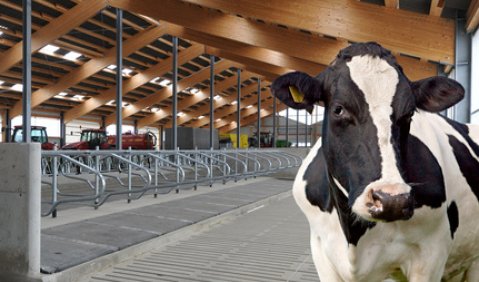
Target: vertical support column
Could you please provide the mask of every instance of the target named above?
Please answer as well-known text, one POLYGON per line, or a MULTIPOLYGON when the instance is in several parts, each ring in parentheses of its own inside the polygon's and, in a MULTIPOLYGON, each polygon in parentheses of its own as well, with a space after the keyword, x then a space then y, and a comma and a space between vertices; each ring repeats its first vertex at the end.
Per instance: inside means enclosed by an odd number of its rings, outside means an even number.
POLYGON ((286 110, 286 134, 285 132, 286 136, 286 145, 288 148, 289 140, 289 106, 286 110))
POLYGON ((277 126, 276 124, 277 114, 277 99, 275 95, 273 98, 273 130, 272 143, 272 147, 275 148, 276 146, 276 138, 277 134, 276 130, 277 126))
POLYGON ((60 147, 63 147, 65 145, 66 141, 66 126, 64 120, 64 112, 61 112, 60 115, 60 147))
POLYGON ((214 92, 215 94, 214 86, 215 76, 214 71, 215 57, 214 55, 210 55, 210 99, 209 103, 210 107, 210 117, 209 115, 210 121, 209 127, 210 133, 210 137, 209 144, 210 149, 214 149, 214 143, 213 145, 214 139, 214 92))
POLYGON ((298 149, 299 145, 299 110, 296 110, 296 146, 298 149))
POLYGON ((116 137, 116 146, 117 150, 122 150, 122 137, 121 139, 122 131, 122 73, 123 67, 122 56, 123 52, 122 35, 122 23, 123 13, 121 9, 117 8, 116 11, 116 60, 117 64, 116 79, 116 137))
POLYGON ((32 85, 31 76, 32 67, 31 54, 31 28, 32 0, 22 0, 23 8, 23 13, 22 17, 23 23, 22 56, 23 85, 22 102, 22 112, 23 142, 27 143, 31 142, 31 89, 32 85))
POLYGON ((178 40, 177 36, 172 38, 173 47, 172 54, 173 58, 172 69, 173 76, 172 85, 172 134, 173 140, 172 144, 175 151, 177 148, 177 94, 178 72, 178 40))
POLYGON ((470 93, 471 85, 471 43, 472 45, 471 35, 467 33, 465 27, 467 22, 465 15, 459 15, 458 11, 456 15, 455 58, 455 79, 464 87, 465 91, 464 99, 454 106, 454 119, 463 123, 467 123, 470 121, 471 111, 471 91, 470 93))
POLYGON ((261 80, 258 76, 257 80, 258 84, 257 93, 258 97, 257 98, 257 148, 259 148, 261 147, 260 143, 261 137, 260 139, 261 133, 261 80))
POLYGON ((101 116, 101 125, 100 127, 106 130, 106 118, 105 116, 101 116))
POLYGON ((308 113, 305 113, 305 139, 304 137, 305 143, 305 147, 308 147, 308 113))
POLYGON ((41 145, 37 143, 2 143, 0 147, 0 154, 2 158, 0 165, 0 170, 5 177, 0 177, 0 281, 41 281, 40 274, 40 208, 41 198, 40 194, 41 188, 41 145))
POLYGON ((237 122, 237 126, 236 130, 237 134, 237 149, 240 149, 240 132, 241 126, 240 122, 241 118, 240 107, 241 87, 241 70, 239 69, 237 69, 237 122))
POLYGON ((9 109, 6 109, 5 114, 5 138, 4 142, 10 142, 11 140, 11 120, 9 112, 9 109))
POLYGON ((161 149, 165 149, 164 138, 164 127, 162 124, 159 129, 159 144, 160 142, 159 147, 161 149))
POLYGON ((134 121, 134 134, 138 134, 138 121, 136 118, 134 121))

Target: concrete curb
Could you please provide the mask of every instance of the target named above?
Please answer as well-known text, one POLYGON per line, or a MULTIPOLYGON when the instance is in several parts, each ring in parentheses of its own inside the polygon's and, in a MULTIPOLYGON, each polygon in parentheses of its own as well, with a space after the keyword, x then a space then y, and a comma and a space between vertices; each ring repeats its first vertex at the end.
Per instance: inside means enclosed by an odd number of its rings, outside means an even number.
POLYGON ((286 198, 291 196, 291 191, 286 191, 250 204, 245 205, 238 208, 182 228, 136 245, 132 246, 111 254, 106 255, 73 267, 58 273, 47 275, 42 275, 42 282, 72 282, 87 281, 91 274, 96 273, 150 251, 181 240, 186 239, 194 235, 205 231, 216 225, 230 221, 241 215, 248 213, 255 209, 286 198))

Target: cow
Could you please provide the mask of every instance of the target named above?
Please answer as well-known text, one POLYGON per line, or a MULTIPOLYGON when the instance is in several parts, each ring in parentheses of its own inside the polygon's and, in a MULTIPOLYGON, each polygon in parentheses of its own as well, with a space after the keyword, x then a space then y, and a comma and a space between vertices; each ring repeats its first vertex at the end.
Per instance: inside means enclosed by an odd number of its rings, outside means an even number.
POLYGON ((464 95, 464 88, 454 80, 444 77, 431 77, 416 81, 409 80, 391 52, 374 42, 353 44, 341 50, 333 62, 315 78, 301 72, 293 72, 278 77, 271 86, 273 94, 289 107, 311 111, 316 103, 324 107, 322 137, 311 149, 300 168, 293 184, 293 194, 296 202, 309 221, 311 252, 320 280, 325 282, 344 281, 382 281, 389 280, 418 282, 456 279, 479 282, 479 128, 450 120, 439 113, 460 101, 464 95))

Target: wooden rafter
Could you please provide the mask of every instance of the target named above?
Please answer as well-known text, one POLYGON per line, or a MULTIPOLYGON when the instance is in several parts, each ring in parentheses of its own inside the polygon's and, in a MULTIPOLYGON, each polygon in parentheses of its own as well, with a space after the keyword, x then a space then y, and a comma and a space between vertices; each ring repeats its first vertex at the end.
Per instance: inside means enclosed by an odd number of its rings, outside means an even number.
POLYGON ((399 0, 384 0, 384 3, 386 7, 397 9, 399 8, 399 0))
MULTIPOLYGON (((145 71, 133 76, 124 82, 123 87, 123 93, 126 93, 139 87, 147 83, 156 77, 169 71, 170 71, 172 62, 172 57, 170 57, 145 71)), ((65 122, 71 121, 88 113, 115 98, 116 92, 116 88, 110 88, 110 89, 103 91, 98 95, 89 99, 77 107, 65 113, 65 122)), ((200 45, 194 45, 179 53, 178 60, 181 65, 204 53, 204 47, 200 45)))
MULTIPOLYGON (((150 95, 123 109, 122 114, 123 119, 135 114, 140 111, 149 106, 159 103, 164 100, 172 96, 172 89, 169 87, 165 87, 160 90, 150 95)), ((177 90, 179 92, 185 90, 185 89, 203 81, 209 78, 210 74, 209 68, 207 67, 187 77, 182 79, 178 81, 177 90)), ((228 61, 224 60, 216 64, 215 70, 215 74, 218 74, 225 69, 232 67, 238 67, 238 64, 234 64, 228 61)), ((107 125, 112 124, 116 121, 116 116, 113 114, 107 117, 105 121, 107 125)), ((139 125, 146 121, 140 120, 139 125)), ((160 117, 161 113, 155 116, 160 117)), ((180 105, 180 111, 182 110, 180 105)))
MULTIPOLYGON (((291 27, 318 33, 355 42, 377 41, 387 48, 394 51, 438 62, 453 64, 454 60, 454 21, 447 19, 425 15, 398 9, 391 9, 377 5, 357 1, 339 0, 303 0, 299 6, 295 1, 284 0, 268 1, 244 0, 231 1, 221 0, 184 0, 188 2, 249 18, 261 19, 267 22, 281 24, 291 27)), ((122 0, 110 0, 109 3, 121 2, 129 5, 136 1, 122 0)))
POLYGON ((429 13, 431 16, 440 17, 442 13, 445 4, 445 0, 431 0, 430 9, 429 13))
POLYGON ((479 24, 479 0, 471 0, 467 12, 467 23, 466 28, 468 32, 472 32, 477 29, 477 28, 479 24))
MULTIPOLYGON (((85 0, 59 17, 53 20, 44 27, 32 34, 31 46, 32 52, 39 50, 39 49, 58 38, 67 33, 73 28, 81 24, 86 20, 92 17, 106 6, 106 1, 98 0, 85 0)), ((22 42, 16 43, 16 45, 4 52, 0 58, 0 73, 2 73, 21 61, 22 57, 22 42)))
MULTIPOLYGON (((116 48, 111 48, 105 55, 105 57, 90 60, 82 66, 72 71, 64 76, 56 83, 38 90, 32 93, 32 99, 31 103, 33 108, 64 90, 75 85, 109 65, 115 63, 116 48)), ((165 30, 162 26, 158 26, 138 34, 124 42, 123 47, 123 56, 127 55, 156 39, 158 37, 164 34, 165 30)), ((22 108, 21 102, 18 102, 12 109, 11 114, 13 117, 21 114, 22 108)))
POLYGON ((279 67, 306 72, 311 75, 315 75, 324 69, 325 66, 320 64, 309 61, 286 55, 286 54, 254 46, 249 45, 236 41, 211 35, 200 31, 193 30, 173 24, 168 24, 168 33, 172 35, 187 39, 209 46, 206 48, 207 53, 219 56, 223 56, 209 52, 214 50, 218 53, 225 51, 229 53, 246 59, 255 60, 259 62, 267 62, 272 65, 279 67))
MULTIPOLYGON (((183 112, 187 108, 205 99, 209 98, 209 88, 206 88, 201 92, 194 96, 188 97, 183 100, 179 102, 178 109, 183 112)), ((171 110, 168 108, 161 111, 151 115, 139 121, 137 125, 146 126, 152 124, 155 122, 167 117, 171 115, 171 110)), ((215 86, 215 92, 218 93, 223 91, 232 86, 234 86, 237 80, 235 76, 233 76, 219 82, 215 86)), ((177 124, 180 125, 186 122, 191 118, 199 116, 195 114, 194 110, 183 116, 177 118, 177 124)), ((253 75, 253 74, 246 72, 243 77, 243 81, 250 79, 253 75)), ((215 109, 221 102, 215 100, 214 103, 215 109)))

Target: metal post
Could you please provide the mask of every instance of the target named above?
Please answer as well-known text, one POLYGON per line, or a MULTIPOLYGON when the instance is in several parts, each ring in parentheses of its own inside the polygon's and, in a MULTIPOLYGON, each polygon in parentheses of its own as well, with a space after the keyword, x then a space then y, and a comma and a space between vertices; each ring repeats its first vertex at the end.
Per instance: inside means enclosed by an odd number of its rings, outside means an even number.
POLYGON ((459 10, 456 15, 455 48, 455 78, 465 89, 464 99, 454 106, 454 119, 460 122, 466 123, 470 122, 471 110, 471 77, 470 79, 471 71, 471 46, 472 42, 471 35, 466 32, 466 19, 465 15, 459 15, 459 10))
POLYGON ((138 120, 135 119, 134 122, 134 134, 138 134, 138 120))
POLYGON ((173 141, 172 145, 175 150, 177 150, 177 88, 178 78, 177 80, 178 74, 178 40, 177 36, 172 38, 173 46, 172 54, 173 58, 173 63, 172 68, 173 78, 172 83, 173 81, 172 88, 172 133, 173 141))
POLYGON ((308 115, 309 114, 305 113, 305 147, 308 147, 308 143, 307 145, 308 141, 308 115))
POLYGON ((9 113, 9 109, 6 109, 5 114, 6 123, 5 134, 5 138, 6 138, 5 142, 11 142, 11 121, 9 113))
POLYGON ((299 145, 299 110, 296 110, 296 119, 297 117, 296 124, 296 146, 298 149, 299 145))
POLYGON ((285 132, 286 136, 286 145, 288 148, 289 140, 289 108, 287 108, 286 111, 286 134, 285 132))
POLYGON ((209 126, 210 132, 210 137, 209 144, 210 149, 215 149, 213 148, 214 144, 213 145, 214 138, 214 92, 215 94, 214 86, 215 76, 214 71, 215 57, 214 55, 210 55, 210 122, 209 126))
POLYGON ((101 116, 101 128, 105 129, 106 127, 106 117, 105 116, 101 116))
POLYGON ((31 71, 32 71, 31 48, 31 28, 32 0, 22 0, 23 8, 23 26, 22 55, 23 57, 22 62, 23 80, 22 103, 22 115, 23 142, 27 143, 31 143, 31 92, 32 82, 31 80, 32 76, 31 71))
POLYGON ((241 130, 240 121, 241 117, 240 108, 241 86, 241 70, 239 69, 237 69, 237 126, 236 130, 237 134, 237 149, 240 149, 240 128, 241 130))
POLYGON ((122 37, 122 23, 123 13, 121 9, 117 8, 116 11, 116 61, 117 65, 116 72, 116 137, 116 146, 117 150, 122 150, 122 137, 121 139, 122 131, 122 72, 123 68, 122 55, 123 50, 122 37))
POLYGON ((273 99, 273 134, 272 147, 276 148, 276 136, 277 134, 276 129, 276 125, 277 107, 277 103, 276 96, 274 96, 273 99))
POLYGON ((260 146, 261 124, 261 79, 259 78, 257 78, 258 85, 257 92, 258 97, 257 98, 257 148, 258 148, 262 147, 260 146))
POLYGON ((60 115, 60 147, 63 147, 65 145, 66 141, 66 126, 64 120, 64 112, 61 112, 60 115))

